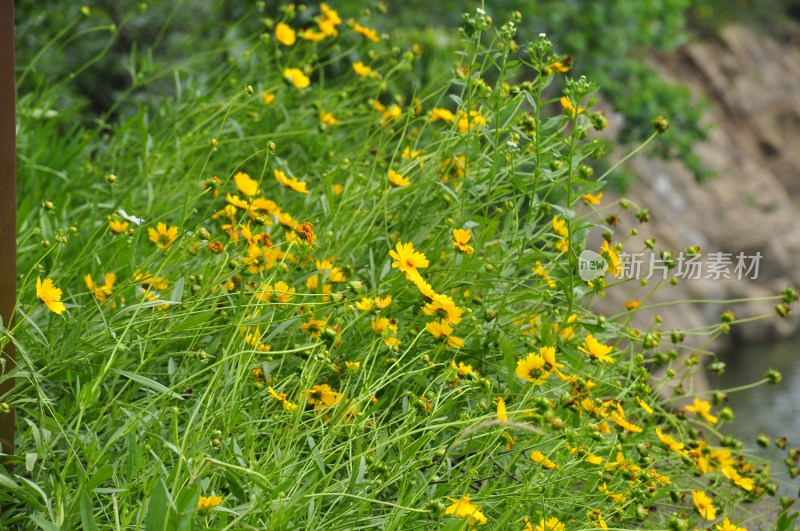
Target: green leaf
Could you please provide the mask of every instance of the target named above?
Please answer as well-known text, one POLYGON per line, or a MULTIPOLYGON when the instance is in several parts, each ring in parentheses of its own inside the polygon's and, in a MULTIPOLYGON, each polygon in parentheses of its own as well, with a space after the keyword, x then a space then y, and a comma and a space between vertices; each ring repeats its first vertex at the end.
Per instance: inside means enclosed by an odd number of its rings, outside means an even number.
POLYGON ((97 531, 98 529, 95 518, 90 497, 84 489, 80 495, 79 503, 81 522, 82 529, 85 531, 97 531))
POLYGON ((31 515, 30 519, 44 531, 61 531, 61 528, 55 524, 39 516, 35 515, 31 515))
POLYGON ((114 371, 145 387, 162 394, 167 394, 176 399, 183 400, 183 397, 162 384, 144 376, 129 372, 130 371, 116 370, 114 371))
POLYGON ((196 483, 192 483, 181 490, 176 499, 177 516, 176 527, 178 531, 190 531, 194 529, 195 520, 195 516, 197 512, 197 507, 200 496, 200 485, 196 483))
POLYGON ((148 501, 147 512, 145 520, 145 531, 163 531, 167 529, 169 504, 168 498, 169 494, 162 478, 159 478, 157 481, 148 501))

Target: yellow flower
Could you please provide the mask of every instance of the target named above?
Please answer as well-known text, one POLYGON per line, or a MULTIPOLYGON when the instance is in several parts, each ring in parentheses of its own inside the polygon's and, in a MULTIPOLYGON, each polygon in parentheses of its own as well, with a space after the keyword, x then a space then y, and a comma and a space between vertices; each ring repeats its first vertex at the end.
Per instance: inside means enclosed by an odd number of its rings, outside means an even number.
POLYGON ((498 397, 495 399, 496 403, 497 413, 497 417, 500 422, 505 423, 508 421, 508 418, 506 406, 504 399, 502 397, 498 397))
POLYGON ((638 397, 634 397, 637 403, 646 413, 651 414, 653 413, 653 409, 644 401, 638 397))
POLYGON ((94 282, 90 274, 85 275, 84 278, 87 288, 92 294, 98 302, 102 302, 112 295, 112 289, 116 279, 116 275, 113 273, 109 273, 104 276, 104 285, 99 286, 94 282))
POLYGON ((304 331, 309 333, 313 337, 318 338, 324 327, 327 322, 323 320, 312 319, 307 322, 300 325, 300 328, 304 331))
POLYGON ((246 196, 251 196, 259 194, 258 186, 258 182, 253 179, 247 174, 242 172, 237 172, 234 176, 235 183, 240 192, 246 196))
POLYGON ((726 516, 722 525, 716 525, 717 531, 747 531, 746 527, 740 527, 735 525, 731 523, 726 516))
POLYGON ((37 297, 49 310, 58 315, 62 314, 66 309, 65 305, 61 302, 62 290, 55 287, 52 279, 47 278, 43 282, 40 277, 37 277, 37 282, 36 287, 37 297))
POLYGON ((340 122, 335 118, 333 114, 329 112, 324 111, 320 113, 320 120, 323 124, 328 125, 334 125, 340 122))
POLYGON ((383 114, 381 119, 384 124, 388 123, 390 121, 396 121, 401 118, 402 112, 401 108, 397 105, 391 105, 383 114))
POLYGON ((293 84, 294 88, 301 89, 307 88, 310 84, 310 80, 303 71, 297 68, 286 68, 283 72, 283 77, 293 84))
POLYGON ((423 306, 423 311, 426 315, 439 317, 453 325, 458 324, 462 319, 463 310, 457 306, 449 296, 436 294, 431 302, 423 306))
POLYGON ((444 510, 446 515, 452 515, 464 519, 469 519, 470 526, 478 523, 482 525, 487 523, 487 519, 484 514, 480 511, 480 507, 471 503, 470 497, 467 495, 460 500, 447 497, 453 504, 444 510))
POLYGON ((307 182, 302 182, 296 179, 288 177, 283 171, 276 169, 275 168, 274 173, 275 178, 283 185, 289 189, 306 194, 310 192, 307 188, 307 182))
POLYGON ((588 519, 592 522, 598 527, 602 529, 608 529, 607 523, 604 520, 600 511, 596 509, 592 510, 588 510, 587 515, 588 519))
POLYGON ((377 42, 380 40, 378 34, 376 30, 365 27, 357 23, 354 23, 353 30, 361 35, 365 38, 373 42, 377 42))
POLYGON ((282 21, 276 25, 275 30, 275 36, 278 41, 282 44, 286 46, 291 46, 295 44, 296 40, 296 33, 291 27, 284 23, 282 21))
POLYGON ((465 364, 462 362, 458 362, 458 365, 456 365, 455 361, 451 359, 451 366, 457 370, 459 376, 464 377, 472 374, 473 370, 472 365, 465 364))
POLYGON ((405 273, 410 280, 409 272, 414 272, 419 268, 423 268, 428 267, 429 263, 424 254, 415 251, 412 242, 405 243, 399 242, 396 245, 396 251, 390 250, 389 255, 395 260, 392 264, 392 268, 396 268, 405 273))
POLYGON ((307 403, 314 406, 318 409, 324 407, 330 407, 336 404, 340 398, 340 394, 332 389, 327 383, 322 385, 314 385, 311 390, 307 391, 308 396, 307 403))
POLYGON ((434 321, 426 323, 426 329, 433 335, 435 339, 439 339, 445 341, 449 347, 458 349, 463 346, 464 340, 458 337, 451 335, 453 329, 451 325, 445 321, 434 321))
POLYGON ((300 36, 304 39, 308 41, 314 42, 318 42, 324 39, 328 36, 325 32, 320 31, 316 31, 310 28, 301 31, 300 36))
POLYGON ((129 222, 121 222, 117 220, 111 219, 109 222, 109 227, 112 232, 116 234, 120 234, 126 231, 129 226, 129 222))
POLYGON ((553 229, 555 233, 563 237, 569 236, 569 232, 565 221, 557 217, 559 216, 554 216, 552 222, 553 229))
POLYGON ((383 335, 385 330, 389 334, 395 334, 397 331, 397 326, 389 319, 385 317, 376 317, 371 323, 371 327, 373 332, 379 335, 383 335))
POLYGON ((459 252, 466 254, 473 254, 474 248, 468 244, 471 238, 471 234, 469 230, 461 229, 453 229, 453 236, 454 240, 453 244, 455 248, 459 250, 459 252))
POLYGON ((558 370, 565 366, 557 362, 555 357, 556 351, 555 347, 549 346, 544 346, 539 349, 539 356, 545 361, 545 368, 555 373, 563 381, 570 379, 558 370))
POLYGON ((406 272, 406 276, 418 289, 423 296, 432 301, 436 294, 430 285, 424 280, 416 269, 406 272))
POLYGON ((377 76, 376 72, 372 68, 360 61, 358 61, 352 65, 353 71, 360 77, 367 77, 372 78, 377 76))
POLYGON ((452 112, 447 109, 441 108, 435 108, 431 110, 430 120, 433 122, 440 121, 451 122, 455 120, 455 116, 452 112))
POLYGON ((534 353, 529 353, 527 357, 518 361, 516 368, 516 375, 521 378, 529 382, 534 383, 541 386, 552 373, 545 368, 545 360, 540 356, 534 353))
POLYGON ((709 424, 713 425, 718 422, 718 418, 710 413, 712 407, 710 403, 697 397, 694 397, 693 405, 689 405, 684 408, 687 410, 696 413, 696 415, 704 418, 709 424))
POLYGON ((601 247, 601 254, 604 253, 608 256, 609 262, 609 270, 613 276, 618 278, 622 275, 623 267, 618 255, 615 249, 610 246, 608 242, 604 240, 601 247))
POLYGON ((352 373, 357 373, 360 369, 360 365, 361 365, 360 361, 345 361, 345 365, 348 371, 352 373))
POLYGON ((292 412, 298 409, 298 405, 294 404, 287 399, 287 396, 284 392, 276 393, 272 386, 268 386, 268 391, 272 398, 279 402, 287 412, 292 412))
POLYGON ((321 3, 320 8, 322 16, 318 24, 323 33, 329 36, 334 36, 339 34, 336 28, 342 21, 337 11, 333 10, 325 3, 321 3))
POLYGON ((535 450, 530 455, 532 460, 541 465, 545 468, 550 469, 555 469, 559 466, 554 462, 546 457, 541 451, 535 450))
POLYGON ((625 302, 625 306, 627 310, 634 310, 640 307, 641 303, 639 300, 629 300, 625 302))
POLYGON ((276 98, 276 94, 271 92, 263 91, 262 94, 262 99, 264 104, 267 105, 273 102, 276 98))
POLYGON ((168 228, 164 222, 158 222, 156 229, 150 228, 148 229, 149 239, 157 245, 160 249, 165 250, 177 239, 178 233, 178 227, 173 226, 168 228))
POLYGON ((591 194, 587 193, 582 196, 583 199, 587 204, 598 205, 600 204, 603 196, 603 192, 596 194, 591 194))
MULTIPOLYGON (((540 524, 534 527, 532 526, 528 528, 534 531, 565 531, 565 526, 555 517, 550 517, 548 520, 540 519, 540 524)), ((531 526, 529 523, 527 525, 531 526)))
POLYGON ((408 186, 411 182, 410 180, 394 170, 389 168, 388 177, 389 181, 395 186, 400 187, 408 186))
POLYGON ((221 504, 223 500, 221 496, 208 496, 210 497, 201 496, 198 501, 198 505, 197 507, 199 511, 210 511, 215 507, 221 504))
POLYGON ((605 345, 595 340, 590 333, 585 340, 586 348, 579 346, 578 349, 588 355, 602 362, 615 363, 615 360, 608 355, 613 349, 613 347, 605 345))
POLYGON ((713 505, 713 500, 702 491, 692 491, 692 497, 694 505, 700 515, 707 520, 714 520, 716 516, 716 510, 713 505))
POLYGON ((626 419, 624 412, 621 406, 617 403, 617 410, 611 412, 611 417, 614 422, 618 425, 626 430, 636 433, 643 432, 642 428, 631 423, 626 419))
POLYGON ((573 118, 580 114, 584 112, 584 108, 580 107, 577 108, 577 112, 571 101, 567 97, 563 97, 559 100, 565 113, 569 116, 573 118))
POLYGON ((479 111, 473 110, 468 114, 462 111, 459 113, 458 126, 458 130, 462 133, 466 132, 470 129, 478 129, 487 125, 487 121, 483 115, 479 111))

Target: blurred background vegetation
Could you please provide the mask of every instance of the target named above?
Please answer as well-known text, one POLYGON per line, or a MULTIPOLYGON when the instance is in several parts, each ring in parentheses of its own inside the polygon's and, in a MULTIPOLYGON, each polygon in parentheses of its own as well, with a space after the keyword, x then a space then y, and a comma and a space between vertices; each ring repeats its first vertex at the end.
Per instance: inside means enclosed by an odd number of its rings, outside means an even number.
MULTIPOLYGON (((516 10, 522 15, 520 34, 529 38, 542 32, 554 35, 561 52, 574 57, 573 76, 586 75, 600 86, 605 100, 624 118, 619 140, 624 143, 640 141, 651 133, 650 121, 659 114, 670 117, 672 134, 660 137, 656 149, 661 156, 681 158, 699 180, 712 176, 693 153, 693 145, 707 135, 701 120, 706 102, 693 99, 686 88, 667 81, 658 73, 658 57, 695 38, 712 39, 722 25, 733 22, 745 23, 774 37, 792 39, 792 27, 800 16, 800 0, 651 0, 594 2, 587 0, 498 0, 487 2, 408 0, 401 2, 378 2, 363 0, 329 1, 330 6, 349 12, 368 9, 378 17, 380 29, 390 30, 401 47, 418 42, 425 51, 418 74, 422 80, 450 73, 459 38, 453 29, 461 25, 463 12, 483 6, 489 15, 507 21, 516 10)), ((234 61, 249 39, 270 27, 272 18, 278 15, 279 3, 236 0, 157 0, 141 3, 106 0, 84 5, 49 1, 20 0, 16 1, 18 65, 33 67, 20 74, 20 95, 51 93, 54 99, 43 112, 71 113, 73 121, 112 121, 152 99, 174 96, 179 76, 202 78, 223 62, 234 61), (84 11, 75 26, 64 27, 65 11, 84 11), (64 44, 50 46, 48 40, 62 30, 73 36, 64 44), (68 82, 68 90, 48 91, 50 84, 68 82)))

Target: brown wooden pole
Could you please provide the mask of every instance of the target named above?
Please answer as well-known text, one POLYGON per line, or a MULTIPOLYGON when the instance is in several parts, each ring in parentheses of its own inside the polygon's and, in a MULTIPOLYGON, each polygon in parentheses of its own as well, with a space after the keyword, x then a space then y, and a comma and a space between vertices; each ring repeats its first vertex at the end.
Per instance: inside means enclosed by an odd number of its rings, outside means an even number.
MULTIPOLYGON (((15 54, 13 0, 0 0, 0 315, 5 328, 10 330, 16 295, 16 178, 15 71, 15 54)), ((2 453, 7 456, 14 454, 14 437, 15 421, 13 409, 7 410, 5 403, 14 387, 14 379, 9 379, 0 384, 0 443, 2 453)), ((4 369, 0 363, 0 374, 8 373, 15 365, 15 355, 13 345, 10 341, 0 355, 4 361, 4 369)), ((11 470, 12 461, 4 457, 1 461, 11 470)))

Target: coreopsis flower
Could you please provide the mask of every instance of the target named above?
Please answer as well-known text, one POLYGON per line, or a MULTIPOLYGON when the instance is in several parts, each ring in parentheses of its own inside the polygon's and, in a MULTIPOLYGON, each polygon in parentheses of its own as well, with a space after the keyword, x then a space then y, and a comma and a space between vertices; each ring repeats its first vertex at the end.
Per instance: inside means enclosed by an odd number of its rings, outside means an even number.
POLYGON ((410 180, 399 173, 392 169, 389 169, 388 174, 388 178, 391 183, 395 186, 399 187, 403 187, 407 186, 411 184, 410 180))
POLYGON ((566 97, 562 97, 560 100, 561 105, 563 109, 564 113, 573 118, 580 114, 584 112, 584 108, 580 107, 576 109, 570 100, 566 97))
POLYGON ((129 226, 129 222, 122 222, 115 219, 109 219, 109 227, 112 232, 116 234, 122 234, 127 230, 129 226))
POLYGON ((717 531, 747 531, 746 527, 740 527, 735 525, 731 523, 728 517, 725 517, 723 521, 722 525, 716 525, 717 531))
POLYGON ((646 412, 646 413, 651 414, 654 412, 652 408, 644 401, 640 398, 639 397, 635 397, 635 399, 640 408, 646 412))
POLYGON ((287 395, 283 392, 278 393, 269 385, 268 390, 271 397, 281 404, 284 409, 289 412, 292 412, 298 409, 297 405, 288 400, 287 395))
POLYGON ((399 120, 402 114, 402 109, 397 105, 390 105, 384 112, 381 119, 382 123, 386 124, 390 122, 399 120))
POLYGON ((692 491, 692 500, 697 511, 705 520, 714 520, 716 516, 716 510, 713 504, 713 500, 702 491, 692 491))
POLYGON ((451 122, 455 120, 455 116, 450 110, 442 108, 433 108, 430 113, 430 121, 433 122, 442 121, 447 122, 451 122))
POLYGON ((744 490, 749 492, 753 490, 754 486, 754 480, 751 478, 742 476, 736 469, 731 466, 722 466, 722 473, 725 477, 744 490))
POLYGON ((587 204, 598 205, 600 204, 603 197, 603 191, 596 194, 592 194, 588 193, 583 195, 582 198, 587 204))
POLYGON ((268 105, 276 100, 276 94, 272 92, 264 91, 262 93, 262 100, 265 105, 268 105))
POLYGON ((545 368, 546 362, 542 357, 534 353, 529 353, 525 359, 518 360, 515 373, 519 377, 527 381, 541 386, 552 373, 545 368))
POLYGON ((347 278, 343 271, 340 268, 333 265, 333 258, 320 261, 320 260, 315 261, 316 268, 323 273, 327 273, 327 280, 331 282, 338 283, 345 282, 347 278))
POLYGON ((642 428, 638 426, 633 424, 626 419, 624 411, 618 403, 616 410, 611 412, 611 417, 614 422, 619 426, 626 430, 636 433, 643 432, 642 428))
POLYGON ((365 27, 357 23, 353 24, 353 30, 357 33, 363 36, 364 38, 373 42, 378 42, 380 39, 376 30, 365 27))
POLYGON ((436 316, 453 325, 458 324, 462 319, 463 310, 454 303, 453 299, 446 295, 436 294, 431 302, 423 306, 423 312, 427 315, 432 316, 436 316))
POLYGON ((620 493, 615 493, 609 490, 605 481, 602 484, 598 486, 598 491, 604 494, 616 502, 622 502, 625 498, 624 494, 620 493))
POLYGON ((177 238, 178 234, 178 227, 174 226, 169 227, 163 222, 159 222, 155 229, 149 227, 148 232, 150 241, 154 242, 158 248, 165 250, 171 246, 177 238))
POLYGON ((471 234, 469 230, 463 229, 453 229, 453 246, 460 252, 464 254, 473 254, 474 248, 468 244, 471 238, 471 234))
POLYGON ((458 123, 458 130, 462 133, 466 132, 470 129, 479 129, 487 125, 487 121, 483 115, 477 110, 469 111, 469 114, 463 111, 459 112, 458 123))
POLYGON ((426 328, 435 338, 446 342, 447 345, 453 348, 457 349, 462 347, 464 343, 464 340, 458 337, 452 335, 453 329, 451 325, 445 321, 433 321, 426 323, 426 328))
POLYGON ((373 78, 377 76, 377 74, 372 68, 361 61, 357 61, 352 66, 353 70, 357 76, 367 78, 373 78))
POLYGON ((612 274, 614 276, 618 278, 623 274, 623 266, 615 249, 609 245, 608 241, 604 240, 601 246, 601 254, 605 253, 608 257, 609 266, 609 270, 612 274))
POLYGON ((345 365, 348 372, 355 374, 356 373, 360 370, 361 362, 359 361, 345 361, 345 365))
POLYGON ((286 46, 291 46, 295 44, 296 40, 296 34, 294 30, 288 25, 282 22, 281 22, 276 25, 275 30, 275 36, 278 41, 282 44, 286 46))
POLYGON ((591 509, 587 511, 587 517, 590 521, 590 522, 594 524, 601 529, 608 529, 608 526, 603 517, 600 511, 596 509, 592 510, 591 509))
POLYGON ((321 385, 314 385, 311 390, 306 391, 308 396, 307 401, 308 405, 313 405, 316 409, 333 406, 340 400, 341 394, 335 391, 327 384, 323 384, 321 385))
POLYGON ((333 114, 329 112, 324 111, 321 112, 319 117, 322 124, 327 125, 334 125, 340 122, 337 120, 333 114))
POLYGON ((406 272, 406 277, 417 287, 421 294, 429 300, 433 300, 436 294, 432 287, 424 280, 416 269, 406 272))
POLYGON ((198 501, 198 506, 197 504, 198 511, 207 512, 211 510, 215 507, 220 505, 223 500, 221 496, 201 496, 198 501))
POLYGON ((472 365, 464 364, 463 362, 459 361, 457 366, 455 360, 451 360, 451 366, 457 370, 459 377, 465 377, 473 373, 473 369, 472 365))
POLYGON ((417 269, 428 267, 429 263, 424 254, 414 250, 413 243, 410 242, 406 243, 398 242, 396 245, 396 251, 390 250, 389 254, 395 260, 392 264, 392 268, 396 268, 405 273, 407 278, 411 279, 409 273, 418 271, 417 269))
POLYGON ((253 196, 259 194, 258 182, 253 179, 247 174, 243 172, 237 172, 234 176, 235 185, 242 194, 246 196, 253 196))
POLYGON ((62 314, 66 309, 65 305, 61 302, 62 290, 55 287, 52 279, 46 278, 43 282, 40 277, 37 277, 36 291, 38 300, 44 304, 49 310, 58 315, 62 314))
POLYGON ((301 193, 307 194, 310 191, 307 188, 307 182, 302 182, 297 179, 292 178, 288 177, 283 171, 276 169, 275 168, 274 173, 275 179, 287 188, 301 193))
POLYGON ((480 507, 471 503, 470 495, 467 495, 460 499, 446 498, 454 503, 445 509, 445 514, 454 516, 463 519, 469 519, 470 526, 478 523, 482 525, 487 523, 487 519, 484 514, 480 511, 480 507))
POLYGON ((300 328, 304 331, 308 333, 315 338, 319 338, 322 331, 326 323, 327 322, 323 320, 312 319, 307 322, 300 325, 300 328))
POLYGON ((301 69, 295 68, 286 68, 283 72, 283 77, 291 83, 294 87, 298 89, 302 89, 307 88, 310 84, 310 80, 301 69))
POLYGON ((325 30, 322 24, 323 21, 330 25, 332 28, 332 33, 329 35, 335 35, 339 33, 336 30, 336 28, 342 21, 337 11, 333 10, 325 3, 321 3, 320 8, 322 15, 320 22, 321 29, 325 30))
POLYGON ((569 236, 569 232, 567 226, 566 221, 561 219, 558 216, 554 216, 552 220, 552 226, 555 233, 563 237, 569 236))
POLYGON ((685 406, 686 411, 694 412, 698 417, 702 417, 705 421, 712 425, 716 424, 719 419, 715 416, 710 414, 712 405, 710 403, 697 397, 695 397, 692 405, 685 406))
POLYGON ((300 36, 305 40, 312 42, 318 42, 325 39, 328 35, 321 31, 317 31, 311 28, 307 28, 300 32, 300 36))
POLYGON ((579 346, 578 349, 593 358, 602 362, 615 363, 615 360, 608 355, 613 349, 613 347, 605 345, 599 342, 589 333, 585 341, 586 348, 579 346))
POLYGON ((540 451, 534 450, 530 455, 531 459, 545 468, 550 469, 554 469, 558 468, 558 464, 549 459, 540 451))
POLYGON ((544 519, 540 519, 540 523, 536 526, 532 526, 529 521, 526 520, 526 530, 537 531, 565 531, 565 526, 555 517, 551 517, 546 520, 544 519))
POLYGON ((376 317, 371 323, 371 327, 374 333, 382 336, 385 332, 388 334, 395 334, 398 330, 396 325, 389 319, 385 317, 376 317))
POLYGON ((308 245, 313 245, 316 239, 316 236, 313 230, 314 225, 310 222, 302 222, 297 228, 297 232, 301 234, 305 240, 308 245))
POLYGON ((506 405, 504 399, 501 397, 497 397, 495 400, 496 404, 496 408, 497 416, 498 420, 502 423, 508 422, 508 418, 506 405))
MULTIPOLYGON (((281 225, 289 229, 295 230, 299 226, 299 222, 292 217, 288 212, 283 211, 275 212, 275 217, 281 225)), ((306 184, 305 182, 300 184, 306 184)))
POLYGON ((97 285, 93 280, 90 274, 84 275, 84 280, 87 288, 97 301, 101 303, 103 302, 112 295, 112 290, 113 286, 116 281, 116 275, 113 273, 109 273, 104 276, 104 285, 97 285))
POLYGON ((544 346, 539 349, 539 356, 545 361, 545 368, 553 372, 563 381, 567 381, 569 377, 561 373, 560 369, 565 367, 564 365, 557 362, 555 357, 556 353, 555 347, 549 346, 544 346))

